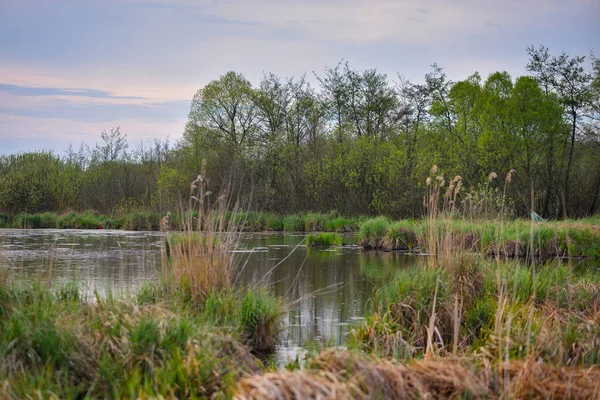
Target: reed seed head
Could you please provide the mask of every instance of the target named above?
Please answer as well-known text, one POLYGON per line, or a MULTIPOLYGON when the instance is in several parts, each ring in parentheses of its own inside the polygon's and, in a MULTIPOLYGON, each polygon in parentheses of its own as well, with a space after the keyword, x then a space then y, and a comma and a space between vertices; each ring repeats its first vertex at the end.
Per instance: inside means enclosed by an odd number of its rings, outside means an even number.
POLYGON ((516 170, 514 169, 512 169, 507 173, 506 180, 507 183, 511 183, 512 179, 512 174, 516 173, 516 170))

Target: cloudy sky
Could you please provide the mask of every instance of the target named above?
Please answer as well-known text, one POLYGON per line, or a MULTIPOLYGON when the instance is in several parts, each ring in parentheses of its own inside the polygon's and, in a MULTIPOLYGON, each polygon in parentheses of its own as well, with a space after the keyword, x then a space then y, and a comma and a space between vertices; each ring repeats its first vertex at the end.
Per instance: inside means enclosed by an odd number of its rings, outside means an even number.
POLYGON ((525 73, 526 46, 545 44, 553 53, 566 52, 573 55, 600 54, 600 0, 186 0, 0 0, 0 154, 51 148, 60 153, 70 144, 93 143, 99 140, 100 132, 119 126, 132 142, 169 137, 172 142, 180 137, 192 97, 199 88, 229 70, 239 71, 256 85, 265 71, 284 76, 318 73, 344 59, 357 69, 375 67, 392 78, 398 73, 414 81, 420 80, 436 61, 453 80, 461 80, 477 70, 485 77, 495 70, 506 70, 514 76, 525 73))

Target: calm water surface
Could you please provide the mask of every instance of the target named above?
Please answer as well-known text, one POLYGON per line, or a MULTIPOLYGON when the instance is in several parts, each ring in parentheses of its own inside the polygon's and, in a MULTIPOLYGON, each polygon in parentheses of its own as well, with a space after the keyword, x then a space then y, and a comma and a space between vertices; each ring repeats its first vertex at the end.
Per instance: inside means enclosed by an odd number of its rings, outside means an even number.
MULTIPOLYGON (((285 330, 281 333, 281 345, 278 355, 280 363, 296 355, 299 349, 309 341, 318 341, 331 345, 343 345, 350 324, 363 318, 370 297, 377 283, 397 269, 419 262, 419 257, 395 253, 365 252, 353 245, 324 249, 313 249, 300 245, 305 235, 245 234, 236 253, 236 286, 270 286, 276 295, 284 297, 289 306, 284 317, 285 330)), ((155 232, 137 232, 98 230, 0 230, 0 267, 9 269, 17 279, 31 279, 36 276, 46 278, 51 272, 52 280, 62 282, 77 280, 83 283, 87 292, 132 292, 146 281, 158 279, 161 272, 161 251, 165 235, 155 232)), ((357 239, 349 237, 344 242, 351 244, 357 239)))

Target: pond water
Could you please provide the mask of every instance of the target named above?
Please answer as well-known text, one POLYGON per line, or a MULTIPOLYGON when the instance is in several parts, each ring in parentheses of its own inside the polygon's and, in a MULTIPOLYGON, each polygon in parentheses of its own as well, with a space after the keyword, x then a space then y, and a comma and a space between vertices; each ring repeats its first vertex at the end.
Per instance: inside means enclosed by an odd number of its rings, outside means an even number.
MULTIPOLYGON (((396 253, 366 252, 353 245, 324 249, 307 248, 301 244, 305 235, 245 234, 236 253, 236 286, 265 285, 271 288, 275 295, 284 297, 289 306, 283 318, 285 329, 281 334, 281 343, 277 356, 280 364, 294 358, 308 341, 317 341, 332 345, 343 345, 351 323, 363 319, 370 298, 376 284, 397 268, 404 268, 420 261, 420 257, 396 253)), ((8 268, 16 279, 46 278, 51 276, 54 282, 80 281, 88 292, 132 292, 146 281, 158 279, 161 273, 162 248, 165 235, 155 232, 137 232, 98 230, 6 230, 0 230, 0 268, 8 268)), ((354 243, 356 239, 348 236, 344 243, 354 243)))

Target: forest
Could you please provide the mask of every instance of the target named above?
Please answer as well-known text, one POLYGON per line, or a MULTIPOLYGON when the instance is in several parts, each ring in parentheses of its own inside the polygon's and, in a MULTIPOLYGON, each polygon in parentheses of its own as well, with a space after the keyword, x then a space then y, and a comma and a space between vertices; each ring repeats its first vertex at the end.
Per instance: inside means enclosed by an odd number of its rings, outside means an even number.
POLYGON ((544 46, 528 48, 527 75, 514 77, 500 71, 483 78, 477 71, 462 81, 452 81, 436 63, 420 83, 410 82, 399 75, 390 77, 374 69, 355 70, 346 62, 300 77, 284 78, 268 72, 256 86, 239 73, 230 71, 196 91, 182 137, 174 143, 158 139, 151 143, 131 143, 118 126, 101 133, 100 143, 70 147, 62 154, 45 150, 0 156, 0 212, 13 216, 22 213, 92 211, 113 215, 139 210, 163 213, 184 209, 190 194, 190 182, 198 175, 205 159, 209 191, 219 193, 226 189, 248 209, 283 214, 335 211, 345 216, 384 215, 394 219, 423 217, 426 179, 433 164, 448 177, 460 175, 465 187, 458 200, 463 202, 484 200, 491 204, 502 201, 513 217, 528 217, 531 211, 552 219, 576 218, 594 215, 600 208, 600 60, 593 55, 554 54, 544 46), (511 175, 511 184, 505 186, 506 175, 511 175))

